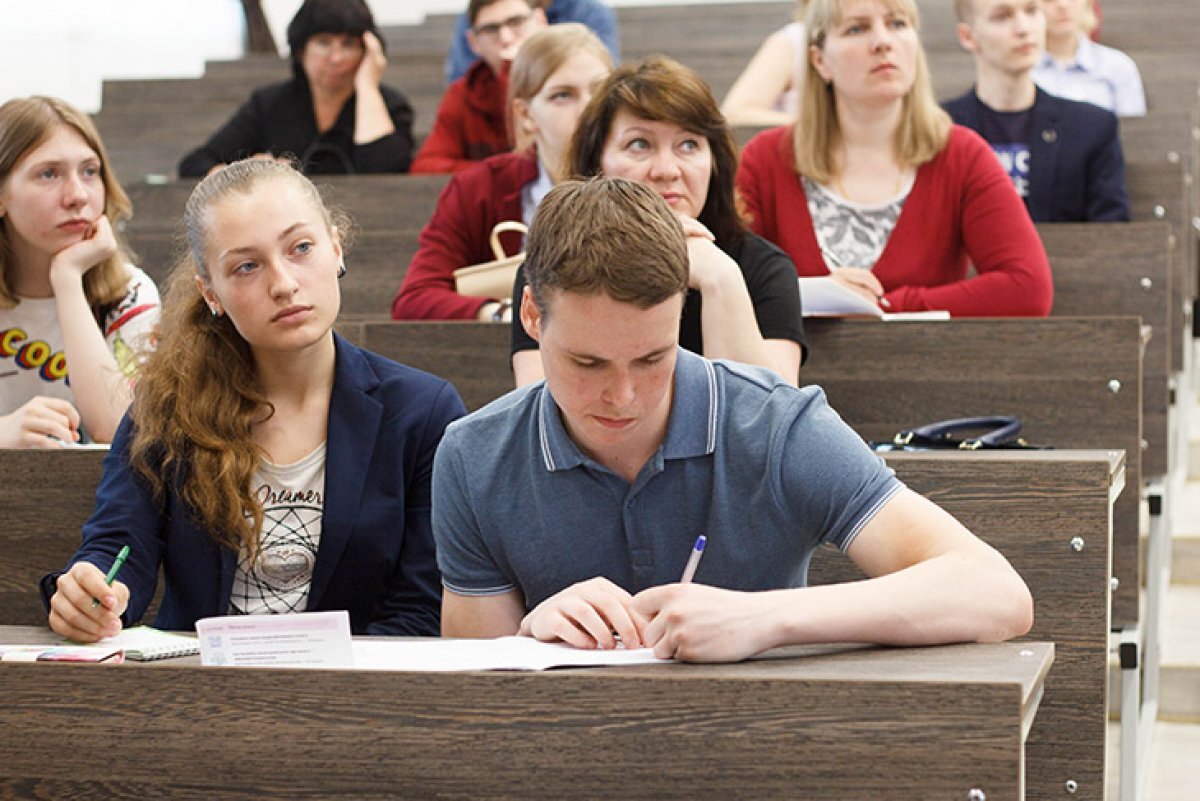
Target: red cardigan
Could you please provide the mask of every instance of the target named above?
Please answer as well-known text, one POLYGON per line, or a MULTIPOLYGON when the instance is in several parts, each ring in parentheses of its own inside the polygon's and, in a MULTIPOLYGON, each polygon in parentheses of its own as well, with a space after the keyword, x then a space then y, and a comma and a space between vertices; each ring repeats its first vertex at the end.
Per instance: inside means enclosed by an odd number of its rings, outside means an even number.
MULTIPOLYGON (((393 319, 475 319, 481 306, 494 299, 460 295, 454 289, 453 270, 494 259, 489 240, 494 224, 503 221, 522 221, 521 189, 538 178, 538 165, 532 149, 516 153, 506 153, 491 157, 453 176, 440 196, 432 218, 420 234, 418 247, 391 308, 393 319)), ((511 232, 500 235, 507 254, 518 253, 522 245, 519 233, 511 232)))
POLYGON ((498 75, 480 59, 464 75, 449 86, 438 108, 433 127, 409 169, 413 173, 450 173, 462 170, 489 156, 511 150, 508 133, 506 107, 508 63, 498 75))
MULTIPOLYGON (((1051 310, 1053 287, 1047 255, 1027 212, 989 146, 973 131, 954 125, 946 146, 934 159, 918 168, 916 179, 890 237, 872 271, 882 284, 892 311, 947 310, 954 316, 1047 316, 1051 310), (967 278, 968 259, 978 275, 967 278)), ((794 169, 791 149, 792 129, 785 126, 760 133, 745 147, 736 183, 752 218, 751 229, 789 253, 801 277, 826 274, 800 178, 794 169)))

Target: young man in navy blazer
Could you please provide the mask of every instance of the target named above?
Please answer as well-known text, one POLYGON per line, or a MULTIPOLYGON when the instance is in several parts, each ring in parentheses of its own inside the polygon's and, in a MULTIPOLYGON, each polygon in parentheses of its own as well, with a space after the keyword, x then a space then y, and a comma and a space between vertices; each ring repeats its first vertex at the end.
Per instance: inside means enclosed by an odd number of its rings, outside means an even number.
POLYGON ((1031 75, 1045 48, 1046 22, 1042 0, 955 0, 959 43, 974 56, 977 82, 972 91, 944 105, 956 123, 977 131, 992 147, 1014 183, 1035 222, 1108 222, 1129 220, 1129 206, 1124 175, 1124 163, 1115 114, 1096 106, 1050 95, 1037 87, 1031 75))

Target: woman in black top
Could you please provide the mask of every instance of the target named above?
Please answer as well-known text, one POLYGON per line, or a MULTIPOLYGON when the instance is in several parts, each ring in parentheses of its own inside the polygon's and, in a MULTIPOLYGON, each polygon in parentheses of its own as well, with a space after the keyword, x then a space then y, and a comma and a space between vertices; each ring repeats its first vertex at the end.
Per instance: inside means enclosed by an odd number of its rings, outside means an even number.
POLYGON ((292 55, 293 79, 259 89, 209 141, 183 158, 178 169, 182 177, 200 177, 231 161, 258 155, 294 159, 305 174, 407 172, 413 151, 412 108, 398 90, 380 83, 388 63, 370 11, 363 0, 306 0, 288 26, 288 40, 292 55))
MULTIPOLYGON (((585 177, 601 173, 637 180, 654 188, 676 212, 688 237, 691 280, 680 323, 680 346, 711 358, 726 358, 772 369, 790 383, 797 383, 806 345, 802 325, 799 289, 792 260, 779 249, 748 231, 737 210, 733 181, 737 166, 737 150, 728 127, 708 87, 693 70, 666 57, 654 56, 616 70, 597 89, 583 112, 569 150, 567 173, 585 177)), ((541 379, 542 370, 536 342, 524 330, 517 315, 513 316, 512 362, 517 386, 541 379)), ((519 271, 513 297, 518 303, 524 288, 524 275, 519 271)))

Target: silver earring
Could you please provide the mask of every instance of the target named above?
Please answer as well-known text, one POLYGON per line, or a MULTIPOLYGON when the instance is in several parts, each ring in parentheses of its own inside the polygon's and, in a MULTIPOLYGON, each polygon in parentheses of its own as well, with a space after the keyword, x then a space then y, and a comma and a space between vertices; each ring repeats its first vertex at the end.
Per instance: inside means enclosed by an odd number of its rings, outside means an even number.
POLYGON ((339 260, 337 276, 339 278, 343 277, 346 274, 347 270, 344 260, 339 260))
POLYGON ((213 305, 214 306, 210 306, 210 311, 213 317, 220 317, 220 311, 217 306, 213 305))

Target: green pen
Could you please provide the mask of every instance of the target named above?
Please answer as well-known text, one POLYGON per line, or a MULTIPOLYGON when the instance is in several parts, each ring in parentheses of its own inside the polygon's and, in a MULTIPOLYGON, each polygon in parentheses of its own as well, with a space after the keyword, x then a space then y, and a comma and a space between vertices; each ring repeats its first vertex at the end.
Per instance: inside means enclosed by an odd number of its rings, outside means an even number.
MULTIPOLYGON (((106 585, 111 586, 117 575, 130 553, 130 546, 125 544, 118 554, 105 578, 106 585)), ((97 607, 101 604, 98 599, 93 597, 92 602, 92 609, 97 607)))

